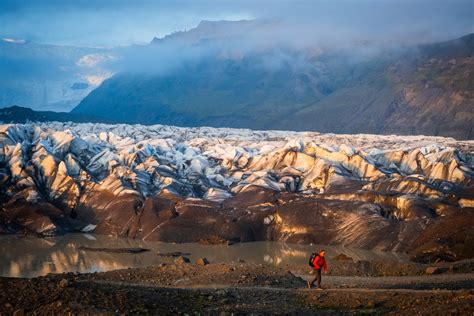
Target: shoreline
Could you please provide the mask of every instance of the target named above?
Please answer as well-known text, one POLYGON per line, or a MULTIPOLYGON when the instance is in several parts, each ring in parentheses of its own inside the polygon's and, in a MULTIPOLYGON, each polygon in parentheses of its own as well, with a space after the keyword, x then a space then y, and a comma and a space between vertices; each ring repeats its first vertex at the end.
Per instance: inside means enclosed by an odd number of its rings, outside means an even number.
POLYGON ((149 242, 96 235, 70 234, 65 236, 44 238, 7 236, 0 236, 0 252, 5 253, 0 263, 0 275, 8 277, 32 277, 43 276, 49 273, 86 272, 100 272, 128 268, 135 268, 173 263, 176 257, 187 256, 192 262, 204 256, 212 263, 234 264, 243 262, 251 264, 260 264, 287 269, 304 274, 310 254, 321 248, 326 249, 329 262, 328 275, 373 276, 421 275, 427 274, 427 269, 435 269, 429 273, 467 273, 474 272, 474 259, 470 259, 453 262, 442 262, 426 264, 409 261, 407 256, 399 253, 366 250, 336 246, 295 244, 280 242, 258 242, 238 243, 231 245, 204 245, 196 243, 175 244, 171 243, 149 242))

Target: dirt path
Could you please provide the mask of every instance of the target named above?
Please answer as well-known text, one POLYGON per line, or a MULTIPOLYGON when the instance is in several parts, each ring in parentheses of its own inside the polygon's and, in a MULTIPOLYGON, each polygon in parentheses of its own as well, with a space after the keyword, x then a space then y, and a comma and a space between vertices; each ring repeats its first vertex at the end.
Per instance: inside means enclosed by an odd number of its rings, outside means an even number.
MULTIPOLYGON (((323 287, 328 289, 339 288, 359 288, 382 289, 409 289, 418 290, 441 289, 453 290, 468 289, 474 289, 474 273, 467 273, 465 274, 447 274, 433 275, 411 276, 398 276, 376 277, 362 277, 340 276, 323 276, 322 283, 323 287)), ((311 278, 309 274, 305 275, 296 274, 296 276, 300 277, 305 280, 309 280, 311 278)))
MULTIPOLYGON (((468 274, 450 274, 427 276, 407 276, 385 277, 361 277, 339 276, 330 276, 324 277, 324 291, 377 291, 381 292, 391 290, 397 290, 407 292, 419 292, 450 293, 454 291, 467 290, 474 289, 474 273, 468 274)), ((126 286, 156 287, 169 288, 179 288, 192 290, 207 289, 217 289, 236 288, 230 285, 216 283, 200 284, 189 284, 185 286, 176 285, 168 286, 128 282, 124 282, 105 280, 94 280, 99 284, 110 284, 126 286)), ((238 286, 239 289, 246 290, 254 289, 257 290, 273 290, 288 291, 298 289, 296 288, 260 286, 238 286)), ((305 275, 295 275, 302 279, 306 280, 310 279, 305 275)), ((305 285, 300 289, 306 289, 305 285)))
POLYGON ((186 313, 217 314, 228 315, 232 313, 277 314, 370 314, 435 315, 456 314, 469 315, 474 313, 474 274, 424 276, 408 277, 340 277, 330 276, 324 277, 325 290, 306 289, 304 280, 288 271, 272 267, 248 264, 227 265, 223 264, 212 264, 203 267, 191 264, 166 265, 135 269, 126 269, 101 273, 79 274, 69 273, 29 279, 0 278, 0 313, 12 313, 16 310, 39 314, 98 314, 111 315, 123 313, 128 314, 158 314, 162 315, 186 313))

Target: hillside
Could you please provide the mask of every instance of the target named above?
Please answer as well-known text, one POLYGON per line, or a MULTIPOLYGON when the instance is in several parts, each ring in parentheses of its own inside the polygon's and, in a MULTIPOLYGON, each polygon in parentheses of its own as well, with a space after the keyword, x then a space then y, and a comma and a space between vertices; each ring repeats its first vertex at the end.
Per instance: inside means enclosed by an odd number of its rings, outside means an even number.
POLYGON ((439 135, 450 136, 463 139, 472 139, 474 120, 474 56, 474 35, 471 34, 460 39, 444 43, 420 46, 395 58, 388 64, 367 71, 359 79, 339 89, 322 100, 302 109, 284 123, 284 128, 289 128, 293 121, 298 121, 299 130, 314 129, 325 132, 353 133, 366 132, 387 134, 389 133, 439 135))
MULTIPOLYGON (((252 51, 238 50, 238 56, 221 52, 194 59, 187 59, 172 70, 161 73, 124 71, 107 80, 98 88, 90 93, 72 112, 107 117, 117 122, 190 126, 238 127, 264 129, 304 130, 343 133, 383 133, 441 135, 464 139, 472 138, 474 118, 474 73, 473 69, 474 34, 456 40, 428 45, 400 48, 386 47, 375 50, 368 44, 362 44, 350 49, 323 49, 286 47, 281 45, 261 48, 252 51)), ((222 22, 206 22, 187 32, 180 32, 152 42, 147 49, 156 49, 160 45, 186 47, 190 50, 204 50, 210 43, 228 41, 236 37, 232 28, 224 24, 230 35, 226 37, 216 30, 222 22)))

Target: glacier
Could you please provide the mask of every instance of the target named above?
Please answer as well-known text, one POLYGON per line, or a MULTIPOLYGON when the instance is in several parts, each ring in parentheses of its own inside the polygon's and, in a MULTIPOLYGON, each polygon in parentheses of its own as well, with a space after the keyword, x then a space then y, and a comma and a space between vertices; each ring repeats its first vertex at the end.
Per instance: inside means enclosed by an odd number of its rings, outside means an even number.
POLYGON ((474 140, 459 141, 452 138, 420 136, 323 134, 314 132, 264 131, 241 129, 201 127, 188 128, 160 125, 146 126, 142 125, 48 122, 0 125, 0 231, 8 233, 23 230, 40 234, 54 234, 75 231, 85 231, 132 238, 179 242, 216 242, 264 240, 281 240, 292 242, 337 244, 373 249, 406 251, 414 249, 423 254, 430 253, 429 249, 443 249, 444 256, 469 256, 472 233, 466 232, 474 226, 470 218, 474 207, 473 166, 474 140), (447 241, 439 244, 435 239, 444 234, 447 241), (458 236, 448 229, 456 229, 458 236))

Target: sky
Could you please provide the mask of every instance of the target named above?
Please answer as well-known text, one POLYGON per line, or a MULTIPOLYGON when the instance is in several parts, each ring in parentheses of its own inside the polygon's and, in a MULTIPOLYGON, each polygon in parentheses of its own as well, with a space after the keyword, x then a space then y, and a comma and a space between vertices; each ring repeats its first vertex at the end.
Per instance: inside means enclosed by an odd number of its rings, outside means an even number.
POLYGON ((96 47, 109 47, 148 43, 155 37, 162 37, 175 31, 183 31, 194 27, 202 20, 274 19, 284 21, 291 33, 291 37, 311 38, 320 36, 335 38, 341 41, 387 40, 403 42, 444 40, 474 32, 474 0, 315 0, 309 1, 293 0, 255 1, 237 0, 181 0, 171 1, 131 0, 0 0, 0 37, 21 39, 50 44, 96 47))

